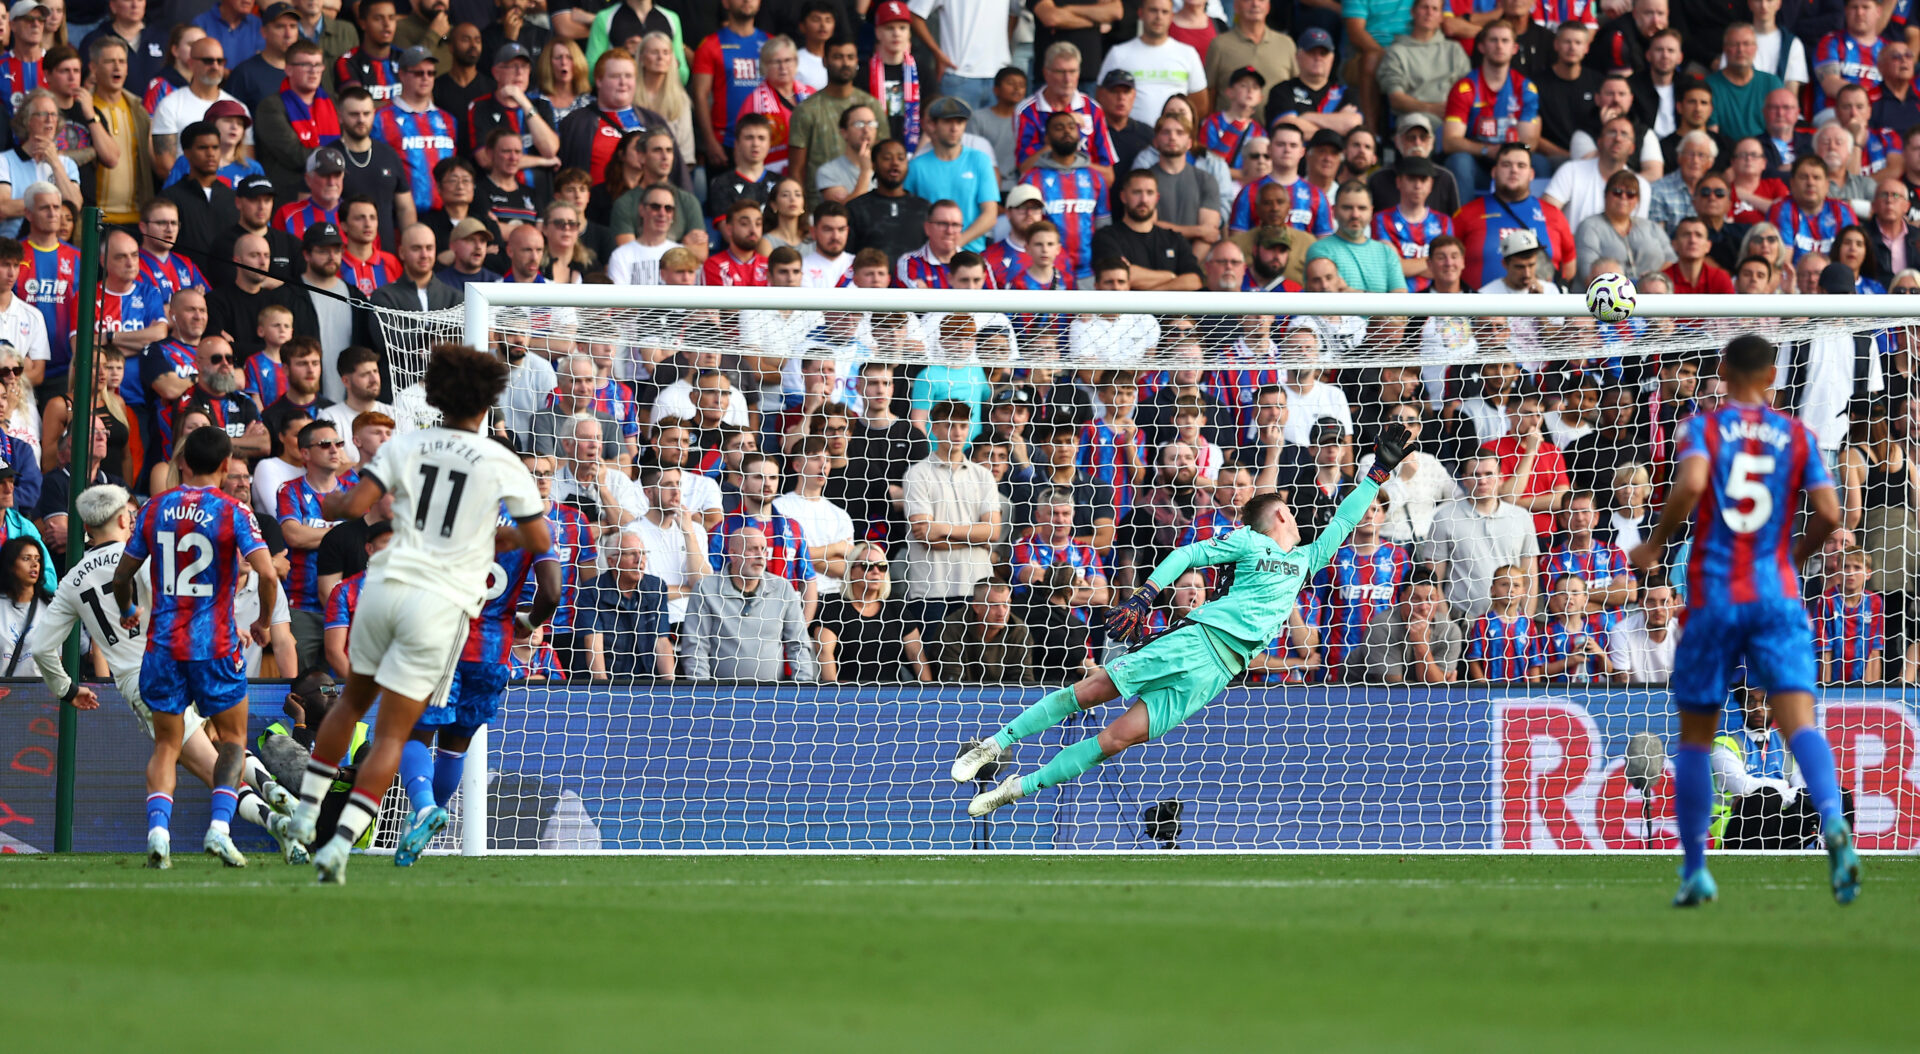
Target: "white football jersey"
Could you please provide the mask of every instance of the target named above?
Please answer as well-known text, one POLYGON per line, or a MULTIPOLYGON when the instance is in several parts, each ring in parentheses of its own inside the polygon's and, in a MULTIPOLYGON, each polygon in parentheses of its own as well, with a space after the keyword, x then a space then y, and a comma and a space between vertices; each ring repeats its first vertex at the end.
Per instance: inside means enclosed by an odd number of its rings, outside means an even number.
POLYGON ((151 611, 149 574, 135 575, 136 594, 142 627, 133 633, 122 628, 111 585, 125 545, 117 541, 88 550, 83 559, 63 577, 53 598, 31 629, 32 655, 44 682, 57 696, 63 696, 72 684, 63 664, 64 643, 76 619, 105 655, 109 670, 124 696, 131 686, 135 698, 146 642, 145 629, 151 611))
POLYGON ((512 451, 494 440, 472 432, 436 427, 399 435, 388 441, 360 472, 376 480, 393 495, 393 542, 369 561, 368 576, 432 592, 461 607, 470 618, 479 611, 495 556, 494 536, 502 501, 509 515, 519 521, 544 515, 544 505, 530 473, 512 451))

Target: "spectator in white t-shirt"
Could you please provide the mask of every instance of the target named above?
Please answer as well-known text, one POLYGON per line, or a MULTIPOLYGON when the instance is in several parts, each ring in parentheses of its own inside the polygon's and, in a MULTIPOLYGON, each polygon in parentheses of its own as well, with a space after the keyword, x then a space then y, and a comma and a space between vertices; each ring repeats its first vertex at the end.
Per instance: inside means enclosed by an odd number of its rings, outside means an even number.
MULTIPOLYGON (((1304 447, 1310 445, 1313 425, 1323 416, 1340 422, 1342 434, 1351 435, 1355 429, 1346 393, 1339 386, 1321 381, 1322 370, 1317 367, 1298 367, 1287 370, 1285 379, 1290 415, 1283 434, 1288 443, 1304 447)), ((1318 339, 1309 331, 1296 329, 1289 332, 1283 343, 1283 356, 1293 361, 1318 359, 1318 339)))
POLYGON ((1101 77, 1111 70, 1126 70, 1134 78, 1135 92, 1130 119, 1150 124, 1158 118, 1167 100, 1176 93, 1195 98, 1195 112, 1206 113, 1204 94, 1208 86, 1202 58, 1191 46, 1170 38, 1175 3, 1171 0, 1142 0, 1138 7, 1139 33, 1135 39, 1108 49, 1099 72, 1101 77))
POLYGON ((640 480, 649 509, 626 528, 642 540, 649 554, 645 565, 666 587, 669 624, 677 627, 685 617, 689 593, 710 570, 707 534, 700 515, 687 507, 682 498, 682 479, 695 474, 676 466, 648 465, 640 471, 640 480))
MULTIPOLYGON (((1138 363, 1140 355, 1159 344, 1160 328, 1155 316, 1147 314, 1083 314, 1074 316, 1069 329, 1069 349, 1071 358, 1077 362, 1127 364, 1138 363)), ((1094 262, 1095 290, 1124 292, 1130 290, 1130 265, 1124 258, 1114 257, 1094 262)))
POLYGON ((1639 605, 1621 618, 1609 636, 1609 656, 1615 683, 1636 684, 1664 684, 1671 678, 1681 628, 1675 616, 1677 605, 1673 591, 1665 579, 1656 573, 1644 588, 1639 605))
POLYGON ((1008 22, 1009 6, 976 0, 910 0, 909 8, 916 18, 931 23, 938 12, 938 37, 930 41, 938 70, 938 94, 959 97, 975 110, 994 105, 993 82, 998 70, 1011 64, 1011 40, 1008 22))
POLYGON ((837 287, 852 265, 855 256, 846 249, 850 236, 850 219, 846 207, 840 202, 824 201, 814 208, 810 237, 802 257, 801 286, 808 288, 832 289, 837 287))
POLYGON ((775 498, 773 504, 775 511, 799 524, 808 549, 808 554, 817 574, 818 594, 822 598, 836 595, 842 590, 848 555, 855 543, 854 524, 844 509, 823 496, 830 465, 826 438, 815 434, 801 441, 792 459, 795 482, 793 491, 775 498))
POLYGON ((633 240, 615 249, 608 259, 606 271, 609 280, 616 284, 661 285, 659 262, 666 252, 680 244, 667 236, 676 218, 677 198, 670 186, 659 185, 644 190, 640 204, 640 227, 633 240))

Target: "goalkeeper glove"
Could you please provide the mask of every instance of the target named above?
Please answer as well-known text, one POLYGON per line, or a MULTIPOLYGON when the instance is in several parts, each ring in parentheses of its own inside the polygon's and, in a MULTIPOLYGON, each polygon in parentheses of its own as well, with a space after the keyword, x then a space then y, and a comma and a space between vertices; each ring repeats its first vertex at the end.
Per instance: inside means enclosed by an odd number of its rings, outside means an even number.
POLYGON ((1108 619, 1107 628, 1109 636, 1124 643, 1131 643, 1143 636, 1154 599, 1159 589, 1149 583, 1134 591, 1108 619))
POLYGON ((1374 460, 1368 472, 1368 478, 1376 483, 1384 483, 1408 453, 1413 444, 1414 437, 1412 431, 1405 426, 1397 423, 1390 423, 1382 426, 1374 451, 1374 460))

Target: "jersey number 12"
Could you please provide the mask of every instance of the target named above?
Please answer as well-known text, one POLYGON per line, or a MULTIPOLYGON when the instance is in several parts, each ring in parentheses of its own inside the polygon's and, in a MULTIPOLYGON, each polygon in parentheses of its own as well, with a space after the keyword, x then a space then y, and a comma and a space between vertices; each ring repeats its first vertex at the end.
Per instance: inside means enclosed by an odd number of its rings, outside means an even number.
POLYGON ((173 531, 159 531, 157 537, 162 564, 161 590, 168 595, 184 597, 209 597, 213 591, 211 584, 196 581, 195 577, 212 563, 214 555, 212 541, 203 535, 192 533, 176 535, 173 531), (178 566, 180 556, 191 554, 191 559, 182 567, 178 566))
MULTIPOLYGON (((443 515, 440 519, 438 533, 443 539, 452 537, 461 499, 468 480, 468 473, 450 469, 447 474, 448 488, 443 515)), ((414 523, 415 529, 422 532, 427 530, 434 496, 441 469, 434 465, 421 465, 422 480, 414 523)))

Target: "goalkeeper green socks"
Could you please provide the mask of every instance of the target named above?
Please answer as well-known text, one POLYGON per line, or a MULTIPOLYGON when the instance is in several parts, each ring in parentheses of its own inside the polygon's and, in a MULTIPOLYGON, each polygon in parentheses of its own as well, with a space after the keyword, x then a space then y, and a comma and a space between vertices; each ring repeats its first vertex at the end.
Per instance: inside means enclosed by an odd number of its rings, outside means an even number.
POLYGON ((1022 777, 1022 787, 1028 794, 1075 779, 1106 759, 1097 736, 1092 736, 1065 747, 1051 760, 1030 776, 1022 777))
POLYGON ((1058 724, 1080 709, 1071 686, 1055 689, 1030 706, 995 734, 993 738, 1003 750, 1020 740, 1034 735, 1058 724))

